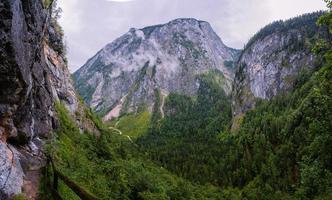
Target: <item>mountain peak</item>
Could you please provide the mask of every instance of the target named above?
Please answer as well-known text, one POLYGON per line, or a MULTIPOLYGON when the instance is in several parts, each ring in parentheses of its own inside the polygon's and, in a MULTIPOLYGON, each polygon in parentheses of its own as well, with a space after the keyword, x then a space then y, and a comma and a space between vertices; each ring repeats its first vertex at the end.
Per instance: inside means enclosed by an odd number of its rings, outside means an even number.
POLYGON ((114 116, 118 116, 120 111, 127 112, 135 111, 139 106, 144 104, 151 110, 157 98, 155 95, 155 90, 163 91, 165 95, 173 92, 192 96, 196 95, 199 85, 197 76, 215 70, 220 71, 225 80, 223 86, 226 93, 230 93, 232 80, 234 76, 231 63, 236 59, 237 51, 227 47, 213 30, 209 23, 191 18, 176 19, 165 24, 146 27, 141 29, 132 28, 124 35, 107 45, 91 59, 80 69, 75 73, 77 89, 88 104, 96 111, 103 115, 114 116), (123 107, 127 104, 127 108, 123 107))
POLYGON ((200 20, 198 20, 194 18, 178 18, 176 19, 175 19, 167 23, 168 24, 181 24, 185 23, 194 24, 206 23, 209 24, 208 22, 200 20))
POLYGON ((167 27, 167 29, 178 27, 176 28, 181 29, 187 29, 189 28, 194 29, 196 28, 203 29, 204 27, 212 30, 212 28, 208 22, 200 20, 198 20, 194 18, 179 18, 168 22, 168 23, 149 26, 143 28, 137 29, 139 28, 130 28, 128 32, 130 34, 137 35, 140 37, 144 36, 142 34, 142 33, 148 38, 151 34, 154 31, 159 29, 163 27, 167 27))

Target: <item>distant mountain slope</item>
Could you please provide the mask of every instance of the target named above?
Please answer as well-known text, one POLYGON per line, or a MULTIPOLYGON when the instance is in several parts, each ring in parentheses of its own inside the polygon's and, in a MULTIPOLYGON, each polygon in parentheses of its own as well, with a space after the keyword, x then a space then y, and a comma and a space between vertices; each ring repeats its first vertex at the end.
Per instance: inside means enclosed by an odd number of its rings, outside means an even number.
POLYGON ((75 84, 78 91, 88 105, 107 119, 118 116, 120 112, 129 112, 136 111, 143 107, 147 107, 151 111, 156 99, 156 93, 165 96, 172 92, 183 94, 191 96, 196 95, 199 87, 199 83, 197 75, 207 73, 212 70, 216 70, 222 72, 223 80, 223 87, 226 93, 230 95, 232 81, 234 76, 233 71, 233 63, 240 51, 226 47, 207 22, 200 21, 193 19, 177 19, 166 24, 148 27, 141 29, 132 29, 127 33, 102 49, 81 68, 74 74, 75 84))
POLYGON ((312 52, 312 49, 319 38, 326 38, 328 33, 326 28, 319 28, 315 23, 324 12, 316 12, 298 17, 285 21, 278 21, 266 26, 255 35, 248 43, 242 53, 237 64, 237 69, 234 82, 233 99, 234 114, 239 114, 253 107, 255 103, 255 98, 270 99, 280 93, 290 91, 295 80, 298 75, 302 70, 314 68, 321 63, 312 52))

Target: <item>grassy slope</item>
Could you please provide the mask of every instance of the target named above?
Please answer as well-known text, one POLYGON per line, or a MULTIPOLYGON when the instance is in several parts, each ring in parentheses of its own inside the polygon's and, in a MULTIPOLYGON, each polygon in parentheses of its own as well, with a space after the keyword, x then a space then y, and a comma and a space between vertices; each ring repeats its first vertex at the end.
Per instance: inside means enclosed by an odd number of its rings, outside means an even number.
POLYGON ((134 139, 142 136, 146 133, 149 127, 150 121, 150 113, 146 111, 136 114, 129 114, 124 116, 119 119, 118 124, 114 125, 114 126, 122 131, 124 135, 127 135, 134 139))

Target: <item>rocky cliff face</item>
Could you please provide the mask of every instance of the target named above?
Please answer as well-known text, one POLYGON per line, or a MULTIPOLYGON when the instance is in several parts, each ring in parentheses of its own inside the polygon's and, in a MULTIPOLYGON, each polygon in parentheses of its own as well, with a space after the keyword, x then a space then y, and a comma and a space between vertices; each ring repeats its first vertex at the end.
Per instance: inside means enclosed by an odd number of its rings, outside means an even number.
POLYGON ((324 28, 320 28, 315 24, 322 12, 304 15, 287 21, 278 21, 267 26, 255 35, 248 43, 241 55, 237 65, 237 69, 234 82, 233 99, 233 104, 234 116, 254 107, 256 98, 265 99, 269 99, 280 93, 288 91, 292 89, 294 82, 301 71, 307 69, 313 69, 319 61, 312 52, 313 44, 321 37, 325 37, 328 33, 324 28))
MULTIPOLYGON (((29 199, 34 199, 38 188, 30 179, 32 174, 38 171, 43 164, 43 157, 42 148, 44 141, 56 127, 58 123, 54 106, 55 101, 62 101, 73 114, 82 111, 70 80, 70 75, 62 54, 62 38, 57 29, 57 24, 52 22, 50 9, 46 9, 41 0, 2 0, 0 4, 0 105, 0 199, 10 199, 16 194, 23 192, 29 193, 29 199)), ((83 118, 77 117, 80 122, 83 118)))
POLYGON ((222 72, 224 80, 223 86, 226 93, 230 94, 232 81, 234 76, 233 71, 233 63, 239 52, 224 45, 208 23, 191 19, 177 19, 166 24, 148 27, 141 29, 132 29, 127 33, 113 42, 107 45, 93 57, 81 68, 74 74, 75 84, 77 89, 88 105, 105 117, 104 121, 118 116, 122 112, 131 112, 139 110, 142 107, 146 107, 151 110, 154 104, 156 98, 155 94, 160 94, 164 97, 171 92, 179 93, 189 95, 195 95, 199 86, 197 76, 212 70, 217 70, 222 72))

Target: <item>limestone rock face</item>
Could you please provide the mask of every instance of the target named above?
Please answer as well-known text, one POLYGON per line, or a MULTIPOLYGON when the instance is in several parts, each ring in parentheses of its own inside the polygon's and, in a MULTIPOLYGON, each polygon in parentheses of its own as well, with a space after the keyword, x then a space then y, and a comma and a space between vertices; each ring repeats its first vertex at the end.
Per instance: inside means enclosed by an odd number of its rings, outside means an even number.
POLYGON ((24 175, 20 162, 20 157, 19 159, 20 154, 17 152, 15 148, 2 142, 0 142, 0 199, 6 199, 10 197, 10 195, 16 194, 21 192, 21 188, 23 184, 23 179, 24 175))
POLYGON ((233 104, 234 116, 254 107, 256 98, 265 99, 270 99, 278 94, 289 91, 293 88, 294 82, 299 74, 306 69, 311 69, 315 68, 318 61, 312 51, 313 46, 319 37, 325 37, 327 32, 324 28, 320 28, 315 24, 322 12, 304 15, 287 21, 279 21, 266 26, 251 39, 240 56, 235 77, 233 91, 233 104))
MULTIPOLYGON (((50 9, 45 9, 42 0, 2 0, 0 3, 0 34, 0 199, 10 199, 16 194, 24 192, 24 183, 28 182, 26 174, 30 169, 37 170, 44 165, 42 149, 45 139, 49 137, 51 132, 57 128, 58 122, 54 105, 55 101, 62 101, 74 116, 74 113, 83 111, 76 96, 75 91, 70 79, 70 75, 62 51, 62 37, 56 30, 55 24, 51 22, 51 16, 50 9)), ((76 121, 82 120, 79 116, 76 121)))
POLYGON ((102 49, 74 74, 75 85, 78 91, 89 106, 102 115, 106 116, 105 120, 118 116, 120 112, 131 112, 136 111, 142 107, 147 107, 151 110, 155 100, 156 89, 163 95, 174 92, 192 96, 196 94, 199 84, 197 77, 212 70, 217 70, 223 73, 224 79, 224 83, 223 87, 228 95, 231 91, 231 86, 234 75, 233 70, 233 64, 240 52, 225 46, 207 22, 200 21, 193 19, 177 19, 166 24, 148 27, 141 29, 132 29, 127 33, 106 46, 102 49))

